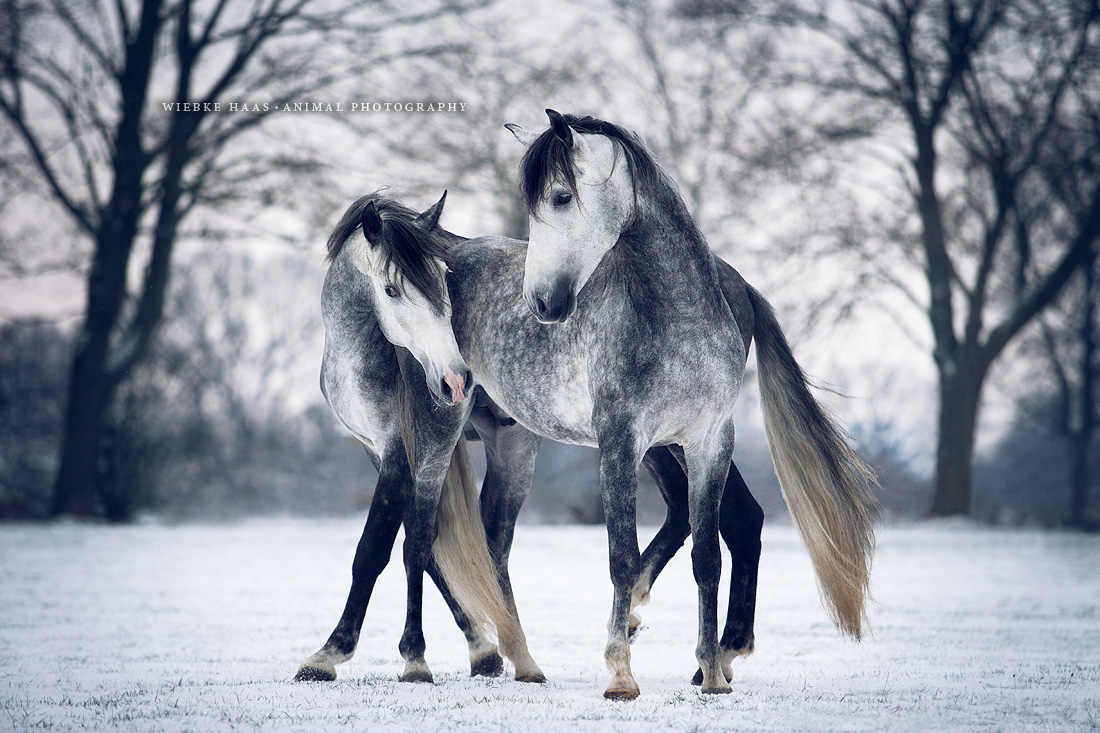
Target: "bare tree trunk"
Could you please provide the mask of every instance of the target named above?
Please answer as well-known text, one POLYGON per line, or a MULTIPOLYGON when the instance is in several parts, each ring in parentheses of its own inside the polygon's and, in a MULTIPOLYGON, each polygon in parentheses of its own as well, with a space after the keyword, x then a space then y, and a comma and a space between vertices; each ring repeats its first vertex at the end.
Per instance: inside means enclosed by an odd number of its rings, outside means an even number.
POLYGON ((160 0, 144 0, 140 25, 134 37, 127 41, 125 69, 121 78, 122 112, 116 137, 113 167, 115 178, 110 199, 97 226, 94 255, 89 278, 85 320, 78 335, 71 373, 59 467, 51 510, 51 515, 95 516, 101 511, 94 484, 99 450, 107 409, 118 385, 109 372, 108 359, 112 333, 117 322, 126 290, 127 269, 141 214, 142 178, 147 162, 141 139, 141 126, 160 21, 160 0))
POLYGON ((1096 303, 1098 296, 1094 272, 1096 255, 1094 250, 1089 262, 1083 268, 1085 283, 1085 308, 1080 333, 1082 347, 1081 364, 1082 368, 1079 399, 1080 421, 1076 433, 1071 436, 1072 465, 1071 482, 1071 506, 1070 519, 1071 525, 1083 529, 1089 528, 1089 503, 1092 478, 1090 455, 1096 428, 1097 409, 1095 388, 1096 352, 1096 303))
POLYGON ((940 386, 940 403, 936 455, 935 493, 931 510, 932 516, 948 516, 968 513, 970 506, 973 453, 978 411, 983 379, 974 367, 957 367, 953 374, 941 369, 940 386))
POLYGON ((1092 524, 1088 520, 1091 477, 1089 455, 1092 441, 1091 435, 1081 432, 1073 437, 1071 446, 1072 456, 1071 489, 1071 509, 1070 520, 1071 526, 1083 529, 1090 529, 1092 524))

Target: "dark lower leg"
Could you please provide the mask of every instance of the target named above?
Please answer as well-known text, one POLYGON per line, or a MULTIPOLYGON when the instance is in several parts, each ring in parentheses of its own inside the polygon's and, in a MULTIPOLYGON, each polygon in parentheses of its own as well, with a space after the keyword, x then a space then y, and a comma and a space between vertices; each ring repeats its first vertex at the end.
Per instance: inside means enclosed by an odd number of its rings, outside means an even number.
POLYGON ((405 524, 406 536, 403 548, 407 583, 407 610, 405 626, 398 649, 406 662, 406 668, 399 678, 402 682, 432 682, 432 676, 425 659, 425 641, 422 624, 423 578, 428 567, 435 536, 435 524, 438 496, 429 491, 422 491, 418 485, 407 507, 405 524))
POLYGON ((546 681, 546 677, 530 654, 523 636, 517 606, 510 581, 508 563, 518 515, 530 489, 535 461, 542 439, 518 425, 501 426, 494 420, 486 433, 479 427, 486 450, 487 464, 486 475, 480 495, 480 510, 489 550, 496 571, 498 583, 507 607, 517 625, 518 635, 510 644, 501 643, 501 652, 509 656, 515 667, 516 681, 541 683, 546 681))
POLYGON ((761 533, 764 515, 760 506, 752 496, 735 466, 731 466, 720 511, 720 533, 731 553, 731 581, 729 602, 725 626, 720 644, 723 654, 748 654, 754 649, 754 626, 757 584, 761 544, 761 533))
POLYGON ((640 627, 641 619, 635 612, 636 607, 647 604, 652 586, 669 561, 683 545, 690 532, 690 525, 688 520, 687 479, 683 469, 669 448, 661 446, 649 449, 643 459, 643 464, 654 479, 667 507, 666 519, 641 556, 639 579, 633 588, 629 632, 632 641, 640 627))
POLYGON ((434 561, 430 559, 427 569, 428 575, 436 585, 449 608, 458 626, 466 638, 469 647, 471 666, 471 676, 497 677, 503 672, 503 661, 498 652, 497 647, 485 634, 484 629, 471 623, 469 618, 454 598, 434 561))
POLYGON ((336 678, 335 665, 344 662, 352 656, 357 646, 366 610, 377 578, 388 563, 401 521, 409 479, 407 466, 402 459, 394 464, 383 464, 365 525, 355 553, 352 568, 352 585, 341 617, 324 646, 301 665, 295 677, 295 681, 330 681, 336 678))
MULTIPOLYGON (((761 546, 760 537, 763 521, 763 511, 748 489, 736 466, 731 463, 720 507, 719 531, 731 554, 730 594, 725 625, 719 646, 724 675, 728 681, 732 679, 731 661, 738 656, 750 654, 754 648, 754 626, 758 571, 761 546)), ((701 669, 696 671, 692 684, 702 685, 703 674, 701 669)))
POLYGON ((699 594, 699 625, 696 655, 702 675, 702 693, 729 693, 731 689, 723 673, 719 648, 717 615, 719 582, 721 573, 721 553, 719 541, 720 506, 729 469, 729 456, 732 452, 733 442, 732 426, 728 426, 725 440, 711 452, 688 455, 690 488, 689 498, 693 545, 691 554, 694 574, 699 594))
POLYGON ((501 457, 487 448, 487 470, 480 497, 480 509, 490 555, 494 563, 502 593, 509 609, 515 618, 519 617, 510 580, 508 565, 517 519, 530 487, 537 444, 528 461, 514 455, 501 457))

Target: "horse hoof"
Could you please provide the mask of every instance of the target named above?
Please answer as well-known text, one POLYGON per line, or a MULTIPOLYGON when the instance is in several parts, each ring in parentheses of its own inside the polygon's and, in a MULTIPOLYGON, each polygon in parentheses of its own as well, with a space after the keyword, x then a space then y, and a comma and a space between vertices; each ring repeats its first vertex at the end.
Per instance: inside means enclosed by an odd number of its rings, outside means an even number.
POLYGON ((707 695, 718 694, 728 694, 732 693, 732 687, 728 684, 724 684, 723 686, 709 687, 705 687, 701 689, 702 693, 707 695))
POLYGON ((400 682, 411 683, 424 683, 433 684, 434 680, 430 671, 423 668, 417 668, 413 669, 407 669, 398 678, 400 682))
POLYGON ((604 698, 611 700, 620 701, 633 700, 639 697, 641 691, 636 687, 614 688, 609 688, 604 693, 604 698))
POLYGON ((530 673, 522 675, 517 675, 515 679, 518 682, 528 683, 543 684, 547 682, 547 678, 540 671, 535 673, 530 673))
POLYGON ((335 669, 328 669, 314 666, 302 665, 293 679, 297 682, 327 682, 334 681, 336 677, 335 669))
POLYGON ((470 676, 499 677, 503 672, 504 668, 503 661, 500 655, 495 652, 493 652, 478 660, 471 662, 471 669, 470 676))
MULTIPOLYGON (((703 674, 701 668, 696 670, 696 672, 691 681, 692 686, 701 686, 703 681, 703 674)), ((723 666, 723 674, 727 682, 732 682, 732 669, 727 670, 724 664, 723 666)))

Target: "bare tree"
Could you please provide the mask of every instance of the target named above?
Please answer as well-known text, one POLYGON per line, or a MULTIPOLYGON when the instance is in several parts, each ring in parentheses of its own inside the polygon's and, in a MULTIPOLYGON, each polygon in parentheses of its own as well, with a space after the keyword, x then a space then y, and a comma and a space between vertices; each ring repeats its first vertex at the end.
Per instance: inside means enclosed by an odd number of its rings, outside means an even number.
POLYGON ((108 450, 115 473, 103 488, 103 499, 120 517, 147 510, 174 517, 221 517, 294 511, 313 514, 358 509, 367 497, 373 470, 365 453, 345 441, 314 386, 323 332, 315 296, 323 265, 287 248, 257 257, 241 249, 209 248, 177 258, 163 325, 147 357, 120 391, 110 416, 108 450))
POLYGON ((1097 258, 1094 250, 1059 306, 1040 318, 1039 335, 1030 338, 1032 349, 1047 366, 1053 382, 1050 388, 1041 388, 1026 396, 1025 405, 1038 401, 1040 405, 1030 408, 1067 444, 1070 457, 1070 491, 1069 524, 1082 529, 1095 528, 1096 523, 1090 520, 1090 497, 1095 475, 1092 460, 1100 417, 1100 394, 1096 391, 1100 374, 1100 283, 1096 276, 1097 258))
POLYGON ((776 87, 775 62, 778 56, 765 12, 754 3, 739 1, 710 3, 693 0, 665 3, 648 0, 612 0, 614 25, 624 34, 631 52, 613 57, 617 78, 632 80, 634 97, 625 101, 628 106, 646 111, 640 131, 679 184, 687 205, 716 249, 727 249, 736 243, 728 222, 742 218, 766 187, 763 183, 772 176, 784 175, 784 167, 798 152, 784 132, 776 87))
POLYGON ((348 125, 359 135, 378 144, 382 152, 371 173, 397 185, 406 193, 436 200, 444 188, 467 195, 449 198, 448 210, 475 213, 479 234, 493 232, 519 238, 527 235, 527 211, 518 193, 517 168, 522 151, 504 125, 508 122, 527 122, 547 107, 558 103, 586 107, 607 96, 599 63, 588 49, 598 41, 589 21, 567 17, 560 27, 550 28, 535 42, 521 38, 530 13, 526 7, 499 3, 478 14, 464 17, 467 34, 478 39, 477 45, 452 54, 442 65, 429 58, 409 59, 394 69, 394 73, 373 81, 380 95, 389 98, 411 87, 425 100, 456 99, 466 102, 461 114, 406 115, 399 126, 373 117, 347 118, 348 125))
POLYGON ((87 274, 87 299, 71 369, 68 401, 52 514, 96 515, 96 456, 108 408, 119 387, 144 356, 162 315, 173 250, 182 223, 195 209, 245 200, 256 206, 276 204, 279 188, 269 180, 277 172, 303 174, 316 170, 316 162, 264 134, 287 104, 317 97, 351 70, 346 42, 354 42, 355 56, 362 64, 424 51, 424 44, 362 53, 385 32, 463 9, 463 3, 445 3, 401 11, 382 1, 368 3, 267 0, 233 3, 222 0, 143 0, 131 3, 4 0, 0 38, 0 129, 20 142, 21 160, 5 162, 4 170, 44 189, 93 247, 87 274), (137 252, 147 252, 143 275, 135 289, 127 282, 137 252))
POLYGON ((1100 233, 1100 130, 1097 126, 1100 97, 1095 82, 1100 54, 1100 11, 1095 0, 1041 2, 1026 0, 853 0, 845 4, 820 4, 812 10, 796 6, 791 16, 833 43, 838 59, 817 59, 817 69, 807 76, 816 89, 889 111, 889 122, 906 132, 899 142, 906 163, 897 170, 909 203, 876 243, 858 243, 887 280, 924 311, 932 334, 940 387, 933 514, 950 515, 969 511, 974 440, 980 399, 990 367, 1022 329, 1052 302, 1088 256, 1100 233), (927 294, 910 290, 892 262, 913 262, 914 254, 924 276, 927 294), (902 250, 878 245, 893 240, 902 250))

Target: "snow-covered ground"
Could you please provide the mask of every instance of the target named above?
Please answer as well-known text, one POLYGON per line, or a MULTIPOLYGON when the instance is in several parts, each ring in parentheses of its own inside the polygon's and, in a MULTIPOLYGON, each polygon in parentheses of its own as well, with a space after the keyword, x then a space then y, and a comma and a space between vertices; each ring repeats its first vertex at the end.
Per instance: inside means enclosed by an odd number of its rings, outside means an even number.
POLYGON ((512 559, 514 586, 532 651, 551 681, 541 686, 469 677, 465 643, 433 589, 424 612, 429 659, 437 684, 409 685, 394 681, 402 665, 397 650, 405 609, 399 551, 379 581, 358 652, 335 683, 293 683, 298 662, 321 645, 342 607, 360 522, 280 520, 218 526, 0 526, 0 729, 183 731, 230 730, 663 730, 1078 730, 1100 728, 1100 538, 1073 534, 995 531, 959 524, 881 528, 874 576, 873 636, 857 645, 838 637, 819 604, 807 556, 790 527, 766 526, 760 577, 756 654, 735 664, 734 695, 703 698, 688 684, 695 666, 696 597, 686 548, 668 567, 643 615, 648 627, 633 647, 633 667, 644 695, 634 703, 609 702, 600 697, 608 678, 601 658, 610 599, 605 536, 600 527, 519 527, 512 559))

